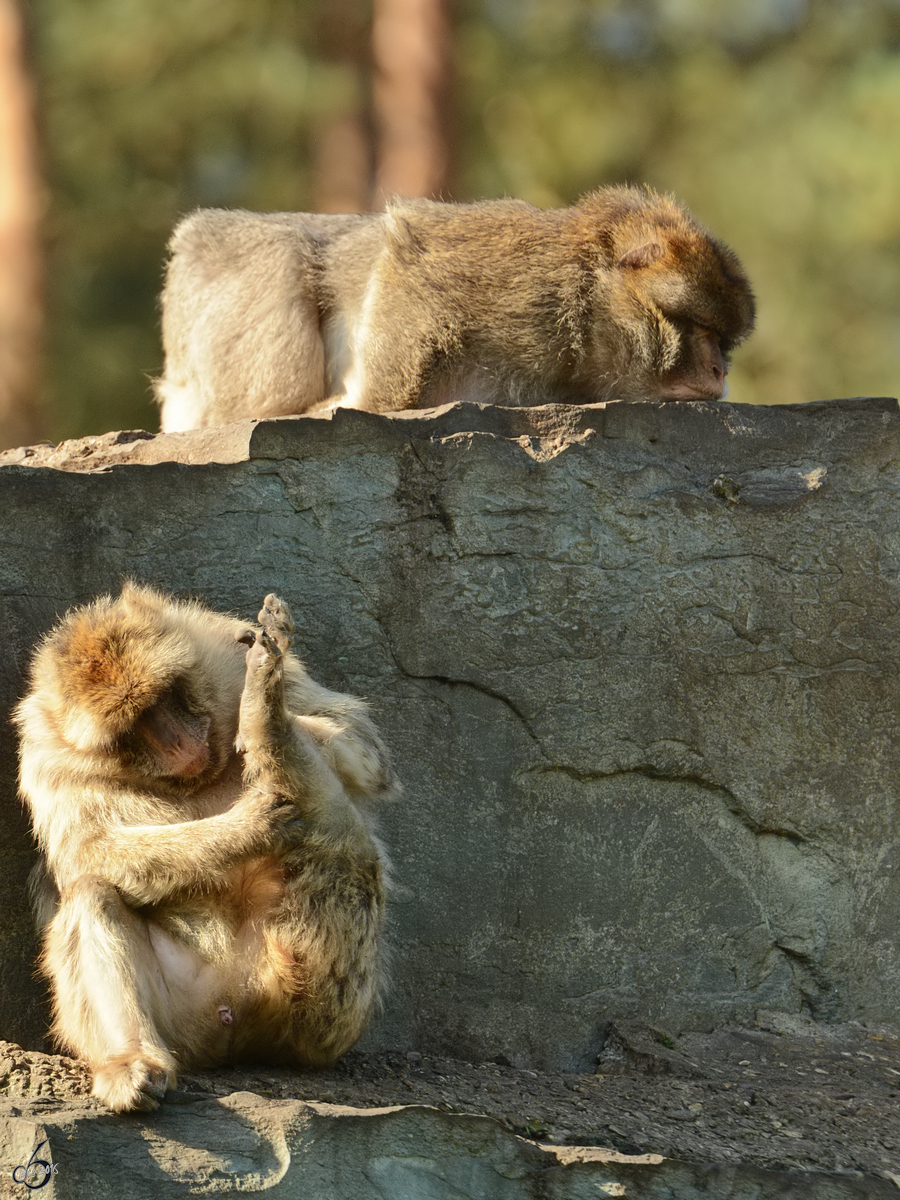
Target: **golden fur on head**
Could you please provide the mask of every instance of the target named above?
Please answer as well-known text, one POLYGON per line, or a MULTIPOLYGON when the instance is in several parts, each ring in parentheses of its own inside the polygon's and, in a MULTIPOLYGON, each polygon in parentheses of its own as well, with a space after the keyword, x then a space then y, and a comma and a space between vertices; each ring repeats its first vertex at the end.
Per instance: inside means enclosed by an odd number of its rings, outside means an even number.
POLYGON ((644 303, 656 303, 668 316, 679 316, 714 329, 721 339, 722 349, 726 354, 748 336, 755 323, 755 301, 746 274, 734 253, 696 221, 672 196, 659 194, 646 187, 606 187, 586 195, 578 205, 586 245, 595 239, 599 248, 626 276, 631 275, 631 288, 644 303))
POLYGON ((70 613, 45 641, 35 660, 34 677, 46 677, 47 664, 52 667, 58 696, 64 708, 57 716, 68 740, 81 749, 99 748, 132 727, 138 716, 153 704, 179 671, 194 660, 190 647, 175 623, 165 621, 160 615, 166 610, 158 593, 149 588, 126 582, 118 599, 103 597, 70 613))

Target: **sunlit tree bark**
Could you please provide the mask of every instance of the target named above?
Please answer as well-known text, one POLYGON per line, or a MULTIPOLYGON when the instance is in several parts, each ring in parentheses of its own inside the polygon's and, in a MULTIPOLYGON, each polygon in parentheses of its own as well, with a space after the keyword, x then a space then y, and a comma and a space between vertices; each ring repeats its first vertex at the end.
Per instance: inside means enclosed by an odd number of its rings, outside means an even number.
POLYGON ((373 67, 373 99, 376 135, 376 169, 374 199, 376 207, 391 195, 437 197, 445 194, 451 181, 451 116, 452 36, 449 0, 374 0, 372 43, 373 67))
POLYGON ((321 7, 318 23, 318 50, 325 63, 342 78, 347 94, 346 100, 333 111, 319 119, 313 142, 313 197, 315 210, 323 212, 344 212, 365 211, 369 206, 372 170, 372 134, 368 111, 367 86, 369 71, 368 6, 359 0, 327 0, 321 7))
POLYGON ((0 0, 0 444, 6 447, 33 442, 41 436, 38 395, 43 315, 43 260, 41 230, 44 195, 39 166, 33 92, 27 64, 21 7, 15 0, 0 0))

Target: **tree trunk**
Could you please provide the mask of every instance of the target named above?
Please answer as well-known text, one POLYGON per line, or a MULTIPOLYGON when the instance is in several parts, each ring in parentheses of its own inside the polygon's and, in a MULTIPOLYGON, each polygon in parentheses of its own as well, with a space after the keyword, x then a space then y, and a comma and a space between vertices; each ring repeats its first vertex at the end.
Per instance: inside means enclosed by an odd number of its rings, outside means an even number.
POLYGON ((438 197, 445 193, 450 183, 451 159, 451 82, 452 70, 450 0, 374 0, 372 47, 374 73, 373 92, 377 152, 374 200, 377 206, 393 195, 412 197, 438 197))
POLYGON ((369 73, 368 6, 357 0, 324 0, 318 20, 318 51, 321 58, 343 77, 349 95, 346 103, 320 120, 313 145, 313 198, 315 211, 323 212, 358 212, 368 209, 371 189, 372 165, 372 135, 366 88, 369 73))
POLYGON ((44 191, 39 168, 33 92, 27 66, 22 11, 17 0, 0 0, 0 446, 9 447, 39 440, 43 427, 38 402, 43 321, 43 249, 41 231, 44 191))

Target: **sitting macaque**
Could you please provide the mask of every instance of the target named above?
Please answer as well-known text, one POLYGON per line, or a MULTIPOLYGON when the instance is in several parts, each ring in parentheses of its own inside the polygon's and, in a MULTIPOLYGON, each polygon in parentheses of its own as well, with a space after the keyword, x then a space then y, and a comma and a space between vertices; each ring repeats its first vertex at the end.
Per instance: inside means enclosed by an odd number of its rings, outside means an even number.
POLYGON ((421 201, 395 201, 384 213, 363 215, 257 214, 241 211, 197 210, 174 232, 163 303, 164 376, 156 385, 163 431, 187 430, 250 417, 316 413, 338 405, 379 412, 434 406, 458 399, 512 405, 656 398, 666 400, 721 399, 731 351, 753 328, 755 308, 749 282, 734 254, 711 236, 673 199, 642 189, 611 187, 592 192, 571 208, 544 211, 513 199, 463 205, 421 201))
POLYGON ((260 628, 130 583, 116 599, 104 598, 68 614, 39 647, 32 663, 30 691, 15 710, 21 737, 20 782, 43 858, 31 882, 43 934, 43 969, 52 984, 56 1038, 94 1070, 93 1093, 115 1112, 155 1109, 179 1070, 244 1061, 317 1066, 331 1063, 360 1037, 377 1004, 382 981, 380 946, 387 864, 365 804, 397 790, 387 755, 362 702, 316 685, 290 650, 293 626, 287 605, 270 594, 259 616, 260 628))

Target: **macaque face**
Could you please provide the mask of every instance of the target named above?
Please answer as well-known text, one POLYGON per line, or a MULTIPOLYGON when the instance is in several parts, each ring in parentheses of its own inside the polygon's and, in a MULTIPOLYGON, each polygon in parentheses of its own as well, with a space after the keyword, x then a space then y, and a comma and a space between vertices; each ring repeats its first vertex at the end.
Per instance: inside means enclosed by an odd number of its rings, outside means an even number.
POLYGON ((197 781, 213 767, 220 755, 214 755, 210 743, 212 716, 191 699, 183 683, 177 682, 164 691, 157 701, 139 716, 131 729, 120 741, 119 750, 124 761, 132 763, 144 776, 186 782, 197 781))
POLYGON ((728 364, 722 349, 719 335, 712 329, 696 324, 690 324, 684 328, 681 337, 681 354, 675 366, 662 375, 660 398, 670 400, 721 400, 727 393, 726 376, 728 372, 728 364))

